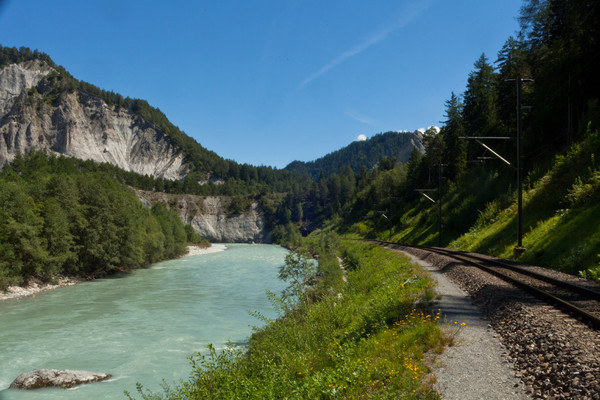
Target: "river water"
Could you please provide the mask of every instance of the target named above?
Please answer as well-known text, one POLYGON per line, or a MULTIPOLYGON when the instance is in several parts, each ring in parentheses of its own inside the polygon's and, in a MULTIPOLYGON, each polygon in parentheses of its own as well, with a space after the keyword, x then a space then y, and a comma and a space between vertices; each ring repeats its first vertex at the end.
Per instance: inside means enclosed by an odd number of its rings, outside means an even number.
POLYGON ((38 294, 34 297, 0 302, 0 399, 124 399, 123 390, 136 393, 136 381, 153 390, 159 390, 163 379, 170 383, 187 378, 191 370, 186 358, 197 351, 206 352, 206 346, 211 343, 219 350, 228 342, 245 344, 254 326, 261 325, 261 321, 249 315, 247 310, 258 311, 270 318, 276 314, 265 294, 266 289, 278 292, 285 286, 277 277, 278 267, 283 264, 286 250, 278 246, 233 244, 224 252, 193 256, 160 263, 129 275, 83 283, 38 294), (73 389, 44 389, 32 391, 5 390, 19 374, 41 368, 83 370, 113 374, 109 381, 80 386, 73 389))

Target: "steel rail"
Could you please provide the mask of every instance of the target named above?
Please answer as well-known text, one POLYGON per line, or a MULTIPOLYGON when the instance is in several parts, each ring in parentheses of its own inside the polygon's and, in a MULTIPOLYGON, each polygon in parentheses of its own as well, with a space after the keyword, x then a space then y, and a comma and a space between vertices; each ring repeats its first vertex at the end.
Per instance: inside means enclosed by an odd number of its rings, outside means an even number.
POLYGON ((436 251, 441 254, 444 253, 452 256, 452 254, 461 254, 485 262, 489 263, 535 278, 569 290, 588 297, 595 300, 600 300, 600 292, 572 283, 564 281, 531 271, 525 268, 503 262, 499 260, 491 259, 472 254, 446 249, 441 249, 437 248, 436 251))
POLYGON ((500 262, 449 249, 399 243, 381 241, 377 240, 366 240, 381 245, 390 245, 416 248, 448 256, 475 266, 483 270, 515 285, 529 292, 545 301, 556 305, 568 311, 588 323, 596 329, 600 329, 600 317, 586 311, 567 301, 561 299, 543 290, 520 281, 501 272, 481 264, 473 259, 497 265, 501 267, 508 268, 517 272, 575 291, 578 293, 591 296, 597 300, 599 293, 593 290, 589 289, 525 270, 521 268, 500 262))
POLYGON ((497 259, 489 259, 475 254, 467 253, 462 251, 444 248, 407 244, 402 243, 386 242, 381 241, 387 244, 418 248, 450 256, 457 254, 463 255, 484 262, 497 265, 503 268, 509 269, 522 274, 527 275, 533 278, 544 281, 588 297, 588 298, 600 301, 600 292, 595 290, 572 283, 564 281, 538 273, 531 271, 525 268, 503 262, 497 259))

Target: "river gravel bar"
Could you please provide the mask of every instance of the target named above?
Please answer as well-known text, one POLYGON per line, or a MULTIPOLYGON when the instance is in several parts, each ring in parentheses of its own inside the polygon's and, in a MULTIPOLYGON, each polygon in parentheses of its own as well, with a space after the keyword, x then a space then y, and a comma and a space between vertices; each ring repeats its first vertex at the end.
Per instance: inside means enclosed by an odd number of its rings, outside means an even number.
POLYGON ((0 292, 0 301, 12 299, 16 299, 33 295, 45 291, 62 287, 75 285, 77 283, 81 281, 75 278, 74 278, 60 277, 56 284, 50 284, 35 282, 31 282, 26 286, 9 286, 4 292, 0 292))
POLYGON ((187 246, 188 253, 184 257, 201 255, 213 253, 225 251, 228 247, 224 244, 212 244, 208 247, 194 246, 187 246))
MULTIPOLYGON (((10 286, 3 292, 0 291, 0 301, 12 299, 17 299, 33 295, 45 291, 67 286, 71 286, 76 284, 81 281, 75 278, 62 277, 58 279, 57 284, 49 284, 38 282, 31 282, 26 286, 10 286)), ((201 255, 225 251, 228 247, 224 244, 213 244, 209 247, 189 246, 187 248, 188 252, 184 257, 201 255)))

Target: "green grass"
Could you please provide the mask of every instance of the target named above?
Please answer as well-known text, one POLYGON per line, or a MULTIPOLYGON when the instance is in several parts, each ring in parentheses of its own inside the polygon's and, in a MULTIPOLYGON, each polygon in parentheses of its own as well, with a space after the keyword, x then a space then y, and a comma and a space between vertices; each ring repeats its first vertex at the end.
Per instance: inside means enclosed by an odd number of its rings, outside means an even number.
POLYGON ((348 282, 338 287, 339 292, 323 297, 318 302, 302 304, 294 311, 258 330, 252 336, 247 349, 234 348, 220 353, 210 350, 193 358, 192 373, 189 380, 159 395, 144 393, 143 398, 196 399, 422 399, 435 399, 439 396, 427 386, 425 376, 428 371, 424 361, 424 352, 440 347, 444 340, 435 319, 426 313, 429 302, 433 297, 432 284, 427 275, 404 258, 390 251, 360 243, 342 243, 343 253, 347 259, 348 282))
MULTIPOLYGON (((523 193, 523 245, 527 250, 518 260, 596 279, 600 279, 600 159, 600 134, 593 133, 580 143, 573 146, 568 153, 557 157, 552 168, 523 193)), ((504 257, 512 257, 512 251, 517 243, 517 206, 513 203, 509 208, 500 209, 492 205, 481 213, 480 220, 470 231, 450 243, 449 247, 491 254, 504 257)))
MULTIPOLYGON (((567 153, 556 156, 554 160, 532 170, 524 180, 522 237, 523 245, 527 250, 519 259, 520 261, 600 280, 600 132, 590 132, 579 142, 571 146, 567 153)), ((483 253, 512 259, 514 248, 517 244, 517 213, 514 177, 509 170, 503 175, 498 172, 486 175, 480 169, 471 171, 461 184, 451 183, 444 193, 442 246, 483 253)), ((393 226, 382 227, 381 219, 365 220, 346 228, 346 236, 357 238, 363 237, 427 245, 438 245, 438 210, 435 204, 421 199, 406 207, 393 222, 393 226)))

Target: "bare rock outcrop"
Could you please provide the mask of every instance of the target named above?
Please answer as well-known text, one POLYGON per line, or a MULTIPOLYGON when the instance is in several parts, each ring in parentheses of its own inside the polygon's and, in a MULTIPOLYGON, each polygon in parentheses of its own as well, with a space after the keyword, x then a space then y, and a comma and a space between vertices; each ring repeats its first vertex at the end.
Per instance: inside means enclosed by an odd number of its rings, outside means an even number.
POLYGON ((51 68, 36 62, 27 62, 20 64, 12 64, 0 69, 0 165, 8 161, 12 161, 17 154, 33 150, 43 150, 47 152, 99 162, 106 162, 136 173, 174 180, 183 178, 188 171, 183 156, 167 135, 156 126, 129 109, 111 106, 101 99, 78 91, 65 91, 53 102, 39 102, 40 95, 30 89, 38 85, 51 68))
POLYGON ((27 89, 36 86, 42 78, 48 74, 51 69, 38 61, 30 61, 20 64, 12 64, 0 69, 0 117, 9 111, 17 98, 27 89))
POLYGON ((264 218, 259 211, 258 204, 254 202, 250 205, 249 209, 243 212, 233 214, 229 214, 226 209, 227 198, 212 196, 210 197, 205 197, 203 201, 203 212, 192 216, 188 223, 202 236, 207 238, 213 242, 220 242, 235 243, 239 242, 248 243, 263 243, 269 241, 269 236, 265 229, 265 223, 264 218))
POLYGON ((213 242, 240 243, 270 243, 270 235, 266 229, 264 216, 256 202, 252 202, 246 210, 235 212, 230 211, 231 198, 226 196, 211 196, 179 195, 136 190, 138 198, 146 205, 161 203, 167 208, 176 211, 184 223, 190 224, 201 236, 213 242))
POLYGON ((10 387, 12 389, 20 389, 29 390, 48 387, 69 388, 82 384, 97 382, 109 379, 111 376, 110 374, 85 371, 64 370, 46 369, 40 369, 34 371, 22 374, 14 380, 10 387))

